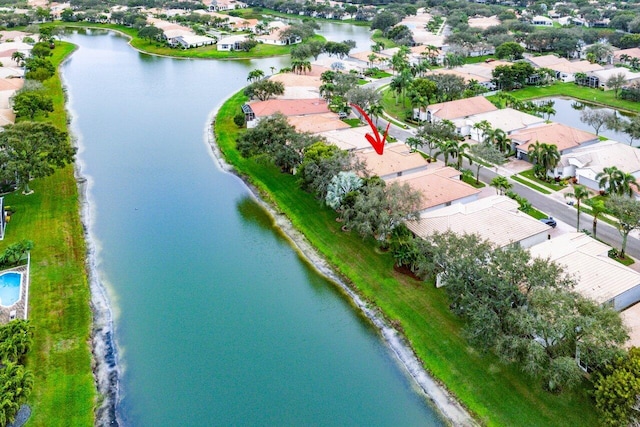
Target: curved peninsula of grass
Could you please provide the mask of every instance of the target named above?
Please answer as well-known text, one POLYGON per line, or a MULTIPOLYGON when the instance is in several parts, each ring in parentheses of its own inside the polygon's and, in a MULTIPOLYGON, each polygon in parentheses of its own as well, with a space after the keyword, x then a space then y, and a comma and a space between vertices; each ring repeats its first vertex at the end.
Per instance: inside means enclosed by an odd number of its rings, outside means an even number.
MULTIPOLYGON (((34 180, 30 185, 35 192, 27 197, 16 192, 5 196, 5 205, 11 206, 15 213, 7 227, 5 238, 0 244, 0 250, 21 239, 31 239, 35 245, 31 253, 31 269, 29 297, 29 319, 35 329, 33 346, 28 355, 27 366, 34 374, 34 388, 28 401, 33 411, 28 426, 89 426, 94 424, 94 409, 97 403, 97 394, 92 370, 91 337, 92 314, 90 306, 90 292, 85 264, 86 248, 79 207, 79 196, 73 166, 69 165, 47 178, 34 180)), ((67 118, 64 94, 59 76, 57 71, 55 76, 44 82, 46 93, 53 98, 55 111, 45 119, 61 129, 67 130, 67 118)), ((57 42, 51 60, 57 68, 76 48, 71 43, 57 42)))
MULTIPOLYGON (((134 48, 144 53, 155 55, 178 58, 219 59, 250 59, 289 55, 293 45, 285 46, 278 46, 266 44, 259 44, 248 52, 238 51, 218 51, 216 45, 205 46, 187 49, 171 48, 162 43, 154 42, 138 37, 138 30, 130 27, 116 24, 97 24, 60 22, 56 22, 55 25, 71 28, 104 29, 116 31, 127 36, 130 40, 129 44, 134 48)), ((316 35, 308 39, 316 41, 327 41, 322 35, 316 35)))
POLYGON ((586 381, 580 389, 553 395, 542 390, 541 383, 524 375, 516 366, 504 365, 493 355, 479 353, 468 344, 462 333, 462 320, 451 314, 445 292, 436 289, 433 283, 420 282, 394 271, 391 253, 380 253, 373 239, 365 240, 353 233, 344 233, 335 219, 336 213, 320 205, 313 195, 300 191, 296 176, 281 173, 277 167, 254 160, 242 158, 236 149, 235 139, 243 130, 234 125, 233 118, 247 98, 240 92, 228 99, 218 112, 215 122, 215 136, 219 149, 238 174, 251 183, 278 212, 282 212, 362 298, 377 306, 391 324, 403 334, 428 371, 451 391, 461 403, 471 411, 481 424, 493 426, 597 426, 598 420, 594 407, 587 393, 588 385, 586 381))

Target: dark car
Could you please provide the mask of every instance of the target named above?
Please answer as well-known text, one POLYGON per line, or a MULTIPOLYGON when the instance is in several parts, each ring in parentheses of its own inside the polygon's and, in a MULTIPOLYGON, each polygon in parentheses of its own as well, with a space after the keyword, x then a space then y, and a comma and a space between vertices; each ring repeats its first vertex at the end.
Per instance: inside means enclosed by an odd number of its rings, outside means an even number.
POLYGON ((556 220, 551 217, 547 217, 549 218, 544 218, 540 219, 540 221, 552 227, 553 228, 555 228, 557 224, 556 220))

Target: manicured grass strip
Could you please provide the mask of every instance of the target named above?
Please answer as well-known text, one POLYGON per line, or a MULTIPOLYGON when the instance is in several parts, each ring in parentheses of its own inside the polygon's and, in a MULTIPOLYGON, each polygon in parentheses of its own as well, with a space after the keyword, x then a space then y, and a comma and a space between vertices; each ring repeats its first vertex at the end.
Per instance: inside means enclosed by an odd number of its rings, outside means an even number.
POLYGON ((537 191, 542 193, 543 194, 551 194, 552 192, 547 190, 544 188, 535 184, 530 181, 526 179, 524 179, 516 175, 512 175, 511 178, 515 181, 516 181, 537 191))
MULTIPOLYGON (((32 259, 29 302, 29 317, 35 328, 34 345, 28 356, 27 367, 34 372, 35 379, 33 392, 28 402, 33 410, 28 426, 91 426, 94 422, 93 411, 97 396, 91 366, 90 333, 92 318, 90 307, 90 292, 85 267, 86 246, 79 214, 78 193, 72 166, 67 166, 50 177, 33 181, 30 185, 35 192, 31 195, 11 194, 4 199, 16 211, 6 229, 6 237, 0 244, 0 250, 21 239, 30 239, 36 244, 30 255, 32 259)), ((64 109, 64 98, 58 74, 45 82, 46 92, 54 98, 55 110, 48 119, 61 129, 66 129, 66 113, 64 109)), ((51 61, 57 65, 75 49, 70 43, 57 42, 51 61)))
POLYGON ((359 119, 355 118, 345 118, 347 119, 342 119, 342 121, 348 124, 352 127, 358 127, 362 126, 362 122, 359 119))
POLYGON ((592 402, 587 395, 589 385, 585 382, 579 390, 566 392, 557 395, 544 392, 539 382, 523 375, 515 366, 503 365, 492 354, 481 354, 469 346, 462 332, 462 321, 451 313, 445 292, 429 283, 418 282, 393 270, 394 261, 390 253, 379 253, 373 240, 364 240, 356 234, 342 232, 335 219, 336 213, 320 205, 314 196, 300 191, 295 176, 280 173, 275 167, 240 157, 235 148, 235 138, 241 132, 233 122, 233 118, 246 98, 239 92, 223 105, 216 119, 216 135, 218 144, 228 161, 262 193, 264 198, 274 203, 327 259, 347 280, 362 297, 374 304, 402 331, 418 356, 435 378, 444 383, 486 426, 597 426, 598 422, 592 402))
POLYGON ((527 209, 521 210, 525 213, 536 219, 541 219, 550 217, 548 215, 532 207, 527 209))
POLYGON ((535 182, 540 185, 546 187, 551 190, 555 191, 559 191, 567 187, 565 186, 556 184, 541 180, 534 175, 533 169, 529 169, 524 171, 519 174, 528 179, 535 182))
POLYGON ((640 112, 640 103, 616 98, 613 90, 604 91, 577 85, 573 83, 567 83, 557 82, 551 85, 540 87, 532 86, 526 87, 509 93, 519 99, 531 99, 543 97, 558 96, 571 97, 588 102, 600 104, 624 110, 635 112, 640 112))
POLYGON ((386 114, 396 119, 401 122, 403 122, 407 116, 412 111, 410 101, 407 97, 403 100, 387 87, 381 92, 382 96, 381 103, 386 114))
POLYGON ((476 181, 475 177, 469 177, 462 175, 462 180, 466 183, 474 187, 475 188, 484 188, 486 185, 481 181, 476 182, 476 181))
MULTIPOLYGON (((253 58, 257 58, 288 55, 291 50, 291 46, 277 46, 265 44, 259 44, 248 52, 232 51, 218 51, 216 45, 212 45, 189 49, 171 48, 160 42, 153 42, 137 37, 138 30, 121 25, 111 24, 97 24, 77 23, 55 22, 58 26, 71 27, 107 29, 115 30, 123 33, 131 38, 130 45, 139 50, 147 53, 165 56, 181 58, 224 59, 253 58)), ((324 37, 320 35, 315 35, 310 40, 326 41, 324 37)))

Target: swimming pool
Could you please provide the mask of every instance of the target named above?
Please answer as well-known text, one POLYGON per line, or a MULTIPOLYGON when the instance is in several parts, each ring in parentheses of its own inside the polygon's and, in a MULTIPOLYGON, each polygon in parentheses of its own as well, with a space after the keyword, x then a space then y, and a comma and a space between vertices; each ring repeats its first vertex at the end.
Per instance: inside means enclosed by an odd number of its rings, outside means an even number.
POLYGON ((9 307, 16 303, 20 299, 21 281, 22 274, 17 272, 8 272, 0 275, 0 306, 9 307))

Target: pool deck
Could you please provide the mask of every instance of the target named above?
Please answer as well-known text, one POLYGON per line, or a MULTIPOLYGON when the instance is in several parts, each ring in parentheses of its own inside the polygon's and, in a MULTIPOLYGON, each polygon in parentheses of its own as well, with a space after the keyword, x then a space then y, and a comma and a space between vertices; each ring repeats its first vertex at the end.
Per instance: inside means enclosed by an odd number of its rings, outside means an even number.
POLYGON ((28 291, 29 273, 28 265, 25 265, 1 271, 0 274, 11 272, 17 272, 21 273, 21 282, 20 299, 14 304, 8 307, 0 306, 0 324, 4 324, 10 322, 10 312, 16 310, 16 319, 26 319, 26 304, 28 291))

